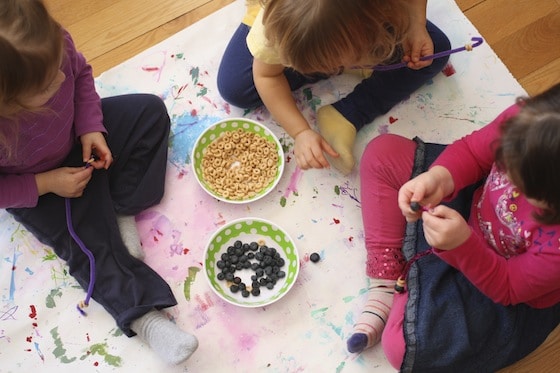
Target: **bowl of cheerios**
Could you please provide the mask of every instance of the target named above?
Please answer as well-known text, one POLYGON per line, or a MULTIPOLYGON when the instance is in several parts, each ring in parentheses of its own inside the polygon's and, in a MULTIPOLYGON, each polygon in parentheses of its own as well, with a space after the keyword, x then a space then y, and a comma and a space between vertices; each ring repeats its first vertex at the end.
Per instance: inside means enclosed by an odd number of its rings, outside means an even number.
POLYGON ((209 285, 216 295, 231 304, 243 307, 262 307, 277 301, 286 295, 293 286, 297 278, 300 266, 298 252, 294 242, 286 231, 270 221, 254 217, 235 219, 217 229, 210 238, 206 247, 203 264, 205 275, 209 285))
POLYGON ((281 177, 284 167, 284 152, 278 139, 267 127, 253 120, 242 118, 228 118, 215 123, 203 131, 194 144, 191 160, 195 176, 200 186, 209 194, 219 200, 230 203, 246 203, 255 201, 263 197, 275 188, 281 177))

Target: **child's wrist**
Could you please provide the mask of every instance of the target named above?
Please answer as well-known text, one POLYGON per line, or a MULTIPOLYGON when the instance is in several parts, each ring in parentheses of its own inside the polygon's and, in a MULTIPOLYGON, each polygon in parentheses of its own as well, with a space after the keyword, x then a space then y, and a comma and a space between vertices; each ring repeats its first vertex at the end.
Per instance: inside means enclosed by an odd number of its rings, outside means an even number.
POLYGON ((309 128, 304 128, 297 131, 292 137, 294 140, 301 134, 306 131, 311 130, 312 130, 312 129, 308 127, 309 128))

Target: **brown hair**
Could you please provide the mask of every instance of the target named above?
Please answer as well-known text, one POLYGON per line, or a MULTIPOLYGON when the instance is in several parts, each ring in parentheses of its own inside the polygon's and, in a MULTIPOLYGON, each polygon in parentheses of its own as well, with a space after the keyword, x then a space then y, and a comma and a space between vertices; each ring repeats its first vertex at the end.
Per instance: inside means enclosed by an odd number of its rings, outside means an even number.
POLYGON ((12 116, 20 110, 27 108, 20 102, 23 95, 41 91, 58 70, 64 42, 61 26, 50 16, 45 6, 41 0, 3 0, 0 9, 0 68, 0 117, 12 116))
POLYGON ((544 224, 560 224, 560 153, 560 83, 544 92, 532 98, 522 98, 517 101, 521 107, 520 113, 505 122, 502 128, 502 133, 496 153, 496 162, 499 168, 508 172, 510 179, 527 197, 547 203, 548 207, 535 215, 535 219, 544 224))
POLYGON ((365 57, 369 64, 378 64, 390 58, 403 40, 409 28, 408 4, 407 0, 260 0, 264 8, 263 20, 265 35, 271 44, 277 47, 284 64, 304 74, 317 73, 330 73, 335 71, 342 65, 342 61, 362 61, 365 57))

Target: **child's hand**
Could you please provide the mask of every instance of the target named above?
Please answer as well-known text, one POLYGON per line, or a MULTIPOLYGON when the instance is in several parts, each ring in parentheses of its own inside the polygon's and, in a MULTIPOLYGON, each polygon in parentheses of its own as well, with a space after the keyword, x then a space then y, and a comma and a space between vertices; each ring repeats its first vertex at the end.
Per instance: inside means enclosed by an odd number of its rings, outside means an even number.
POLYGON ((93 167, 61 167, 53 170, 38 174, 35 176, 38 189, 39 195, 43 195, 47 193, 54 193, 62 197, 69 198, 73 198, 80 197, 91 178, 92 177, 93 167))
POLYGON ((444 205, 440 205, 422 213, 424 233, 427 242, 433 247, 442 250, 452 250, 465 242, 470 236, 471 230, 464 218, 456 211, 444 205))
POLYGON ((94 167, 92 168, 98 169, 103 168, 108 169, 111 164, 113 160, 111 152, 106 142, 104 135, 100 132, 93 132, 82 135, 80 138, 82 145, 82 149, 84 162, 87 162, 94 154, 96 160, 90 164, 94 167))
POLYGON ((338 153, 323 139, 321 135, 311 129, 306 129, 298 134, 295 138, 294 153, 298 167, 304 170, 311 168, 329 168, 330 166, 324 155, 324 151, 332 157, 338 157, 338 153))
POLYGON ((454 188, 454 183, 450 173, 447 169, 441 166, 433 166, 430 170, 423 173, 403 184, 398 193, 398 203, 403 215, 409 223, 418 220, 422 214, 422 209, 415 211, 411 208, 411 202, 417 202, 424 208, 429 208, 437 205, 447 196, 453 192, 454 188))
POLYGON ((430 65, 432 60, 421 61, 420 58, 424 56, 432 55, 434 52, 433 42, 426 29, 424 26, 413 29, 410 33, 407 40, 403 43, 404 51, 403 61, 407 62, 407 66, 412 69, 417 70, 430 65))

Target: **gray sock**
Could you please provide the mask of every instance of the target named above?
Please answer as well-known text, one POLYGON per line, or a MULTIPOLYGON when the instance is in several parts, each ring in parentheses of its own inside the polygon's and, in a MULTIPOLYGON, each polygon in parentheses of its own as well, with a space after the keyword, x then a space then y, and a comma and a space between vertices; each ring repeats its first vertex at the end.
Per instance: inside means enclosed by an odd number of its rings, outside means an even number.
POLYGON ((141 242, 136 224, 135 217, 130 215, 117 215, 117 220, 122 239, 130 254, 140 260, 142 260, 146 257, 141 245, 141 242))
POLYGON ((190 357, 198 347, 198 341, 196 337, 180 329, 176 324, 171 321, 160 311, 154 310, 131 322, 131 329, 139 335, 165 362, 175 365, 182 363, 190 357))

